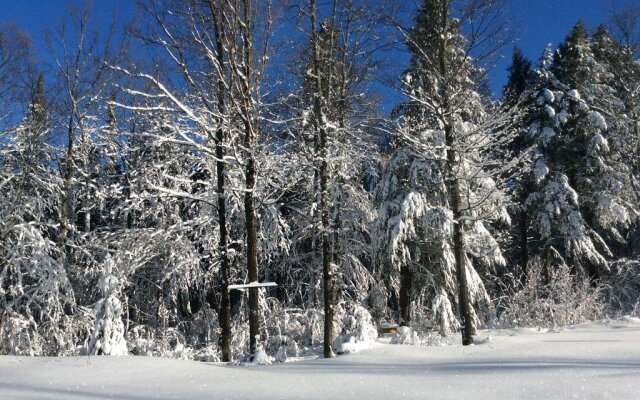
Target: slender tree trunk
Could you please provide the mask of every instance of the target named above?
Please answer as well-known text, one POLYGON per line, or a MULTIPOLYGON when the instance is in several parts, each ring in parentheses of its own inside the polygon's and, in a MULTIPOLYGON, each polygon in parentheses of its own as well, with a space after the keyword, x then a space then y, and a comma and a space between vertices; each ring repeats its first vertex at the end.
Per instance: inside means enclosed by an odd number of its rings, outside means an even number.
POLYGON ((217 198, 219 230, 219 236, 218 251, 220 255, 221 293, 221 301, 219 313, 219 323, 221 330, 219 341, 222 362, 231 362, 231 325, 230 294, 228 288, 230 281, 230 262, 228 252, 228 234, 226 216, 224 144, 225 136, 223 126, 223 117, 226 111, 225 97, 226 91, 224 83, 224 61, 223 32, 220 22, 221 14, 216 12, 213 1, 209 0, 216 38, 217 61, 221 69, 217 85, 218 110, 220 114, 220 125, 216 133, 216 158, 217 198))
MULTIPOLYGON (((250 282, 258 282, 257 244, 257 222, 254 204, 254 193, 256 172, 255 159, 252 152, 255 140, 253 109, 254 105, 250 81, 252 74, 252 38, 250 30, 252 17, 251 13, 250 0, 243 0, 243 20, 241 24, 243 47, 243 76, 240 76, 243 91, 242 96, 245 131, 246 162, 245 177, 245 192, 244 199, 247 240, 247 246, 246 250, 247 258, 248 278, 250 282)), ((254 354, 259 336, 259 288, 249 288, 249 311, 250 351, 254 354)))
MULTIPOLYGON (((454 128, 450 120, 452 106, 449 101, 449 90, 446 86, 446 77, 450 76, 447 61, 447 54, 448 38, 442 37, 440 41, 440 47, 438 56, 440 75, 445 81, 445 86, 441 89, 442 97, 442 111, 440 118, 444 126, 447 155, 447 167, 449 174, 449 180, 448 187, 454 223, 453 228, 453 247, 458 285, 458 293, 459 309, 462 326, 461 332, 463 345, 469 345, 473 343, 473 337, 474 329, 472 315, 472 308, 466 273, 466 262, 464 222, 461 208, 462 202, 462 194, 460 184, 460 180, 457 175, 460 164, 459 156, 456 149, 456 140, 454 128)), ((445 33, 448 29, 450 1, 442 1, 441 6, 441 29, 445 33)))
POLYGON ((317 9, 315 0, 310 0, 311 40, 313 51, 313 62, 315 86, 314 101, 314 112, 319 132, 319 154, 321 162, 319 167, 320 191, 320 200, 322 252, 323 289, 324 305, 324 357, 329 358, 333 356, 332 345, 334 334, 333 330, 334 304, 333 274, 331 260, 332 256, 331 251, 330 220, 328 190, 329 176, 328 153, 328 134, 326 125, 323 101, 323 84, 321 76, 320 59, 320 52, 318 40, 317 21, 317 9))
MULTIPOLYGON (((244 200, 247 235, 247 254, 248 278, 250 282, 258 282, 257 250, 257 224, 254 206, 253 195, 253 191, 255 184, 255 164, 252 156, 249 158, 246 170, 246 191, 244 200)), ((252 354, 255 350, 259 334, 259 303, 258 288, 249 288, 249 314, 250 336, 250 346, 252 354)))
POLYGON ((528 253, 528 213, 526 207, 523 206, 521 212, 521 228, 520 236, 521 258, 521 265, 525 280, 528 272, 527 269, 529 260, 528 253))
POLYGON ((459 156, 455 148, 455 136, 453 128, 451 124, 445 124, 445 139, 447 150, 447 161, 450 177, 450 181, 448 187, 450 198, 454 224, 453 225, 453 248, 456 267, 456 275, 458 283, 458 292, 459 312, 461 320, 462 345, 468 345, 473 344, 474 324, 472 316, 472 308, 470 294, 467 281, 466 264, 467 260, 465 246, 465 226, 464 215, 461 209, 462 205, 462 194, 460 184, 460 180, 457 176, 458 170, 460 166, 459 161, 459 156))
POLYGON ((474 328, 472 314, 472 308, 466 273, 466 259, 464 247, 464 236, 462 222, 460 221, 454 225, 454 238, 455 256, 457 267, 457 272, 459 295, 460 309, 460 313, 462 320, 462 341, 463 345, 468 345, 473 344, 473 338, 474 328))
POLYGON ((340 242, 341 220, 340 204, 341 200, 341 196, 339 195, 333 200, 339 205, 335 209, 335 214, 333 218, 331 230, 332 228, 331 259, 335 269, 334 286, 334 297, 333 301, 336 305, 343 297, 343 295, 340 282, 343 282, 343 271, 341 267, 341 255, 340 253, 341 249, 340 242))
POLYGON ((74 154, 74 127, 73 120, 76 110, 74 102, 69 118, 68 124, 67 139, 66 164, 63 173, 63 178, 62 199, 60 221, 60 227, 58 235, 58 245, 60 253, 59 260, 59 264, 66 269, 68 265, 67 243, 70 227, 73 221, 72 216, 73 211, 71 205, 71 181, 73 168, 74 164, 73 160, 74 154))
MULTIPOLYGON (((462 345, 469 345, 473 343, 473 338, 474 328, 472 316, 472 308, 467 279, 465 246, 463 214, 460 212, 461 200, 460 184, 458 179, 455 178, 451 185, 451 197, 454 221, 453 233, 454 255, 456 263, 456 271, 458 283, 458 291, 460 314, 462 326, 462 345)), ((455 154, 455 151, 450 150, 449 153, 455 154)), ((455 155, 449 157, 454 159, 455 155)))
POLYGON ((451 182, 450 181, 449 187, 451 206, 454 221, 453 230, 453 248, 456 267, 456 273, 458 284, 458 294, 459 310, 461 321, 462 345, 468 345, 473 344, 474 324, 472 316, 472 308, 466 273, 467 266, 466 264, 467 260, 465 248, 465 235, 463 215, 461 210, 462 198, 459 178, 456 175, 459 165, 457 152, 454 147, 455 141, 453 129, 450 125, 445 125, 445 137, 447 149, 447 159, 451 182))
MULTIPOLYGON (((131 184, 132 186, 130 175, 129 168, 127 164, 123 162, 126 168, 125 177, 126 186, 124 191, 126 204, 129 204, 131 197, 131 184)), ((128 230, 132 229, 133 225, 133 215, 131 210, 127 208, 126 221, 126 225, 128 230)))
POLYGON ((400 271, 401 275, 400 281, 399 300, 399 326, 410 326, 411 322, 411 301, 412 279, 413 279, 411 271, 408 266, 403 266, 400 271))
POLYGON ((330 222, 328 206, 328 195, 327 191, 328 181, 327 148, 327 136, 326 129, 321 128, 321 156, 322 158, 320 176, 321 196, 320 202, 322 230, 322 253, 324 309, 325 316, 324 325, 324 357, 329 358, 333 356, 332 347, 333 336, 334 300, 333 296, 334 290, 333 273, 331 264, 330 227, 330 222))

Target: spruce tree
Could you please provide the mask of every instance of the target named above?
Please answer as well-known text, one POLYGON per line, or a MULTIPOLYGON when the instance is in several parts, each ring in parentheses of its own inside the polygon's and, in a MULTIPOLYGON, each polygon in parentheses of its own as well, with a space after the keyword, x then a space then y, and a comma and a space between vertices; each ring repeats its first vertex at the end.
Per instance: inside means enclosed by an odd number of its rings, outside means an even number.
POLYGON ((504 264, 504 259, 492 232, 492 222, 508 223, 509 218, 503 205, 503 198, 491 171, 490 149, 500 146, 495 142, 505 131, 496 128, 501 122, 488 116, 473 79, 475 68, 465 49, 468 43, 461 33, 461 22, 453 16, 453 2, 445 0, 426 0, 419 9, 414 28, 406 36, 411 58, 410 68, 405 75, 404 82, 409 101, 397 108, 401 121, 392 158, 386 167, 377 190, 379 211, 377 248, 380 262, 388 267, 393 278, 400 286, 400 323, 409 324, 410 314, 408 308, 418 295, 423 295, 442 334, 447 334, 461 326, 464 345, 471 344, 478 318, 474 306, 487 306, 488 296, 478 271, 504 264), (496 124, 490 128, 488 120, 496 124))
POLYGON ((509 72, 507 84, 503 88, 503 99, 507 104, 512 105, 516 103, 520 97, 522 93, 529 89, 535 78, 535 74, 532 68, 531 62, 524 56, 520 48, 516 47, 513 50, 512 63, 507 70, 509 72))
POLYGON ((612 84, 616 80, 609 63, 602 58, 604 54, 611 54, 613 43, 601 28, 593 39, 589 38, 582 23, 578 23, 552 58, 545 56, 537 73, 537 79, 530 96, 529 129, 525 136, 529 138, 534 150, 530 176, 536 187, 524 203, 531 216, 531 225, 541 244, 536 250, 541 253, 547 269, 558 263, 568 263, 575 272, 583 272, 597 278, 608 266, 608 261, 614 257, 612 249, 624 243, 625 232, 637 217, 635 196, 629 189, 631 185, 628 167, 622 162, 618 143, 624 142, 619 133, 622 117, 622 104, 612 84))
POLYGON ((68 277, 67 271, 57 262, 58 250, 51 236, 56 226, 53 221, 58 206, 59 195, 58 186, 60 182, 53 168, 53 149, 46 143, 52 128, 44 92, 44 78, 40 75, 25 117, 16 126, 9 129, 0 136, 0 178, 2 193, 0 204, 0 307, 3 311, 1 318, 15 321, 11 325, 27 331, 21 332, 3 330, 2 334, 10 336, 0 338, 0 348, 7 339, 14 343, 8 352, 38 355, 62 355, 73 351, 73 337, 65 329, 64 322, 68 311, 75 306, 74 290, 68 277), (29 342, 21 345, 10 338, 23 334, 29 342))

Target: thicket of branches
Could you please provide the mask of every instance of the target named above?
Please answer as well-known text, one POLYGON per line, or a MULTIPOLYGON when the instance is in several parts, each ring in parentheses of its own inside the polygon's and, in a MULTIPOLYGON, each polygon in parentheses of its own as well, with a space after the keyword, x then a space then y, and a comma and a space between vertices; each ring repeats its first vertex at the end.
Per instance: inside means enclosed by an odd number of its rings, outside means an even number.
POLYGON ((610 24, 590 31, 579 21, 559 48, 547 48, 535 66, 516 49, 502 97, 496 100, 487 89, 487 68, 505 47, 508 29, 500 2, 479 0, 423 0, 416 9, 392 8, 377 0, 288 1, 228 0, 140 0, 136 25, 105 24, 84 8, 73 9, 45 38, 46 53, 37 55, 28 35, 11 24, 0 25, 0 354, 54 355, 128 353, 229 361, 265 352, 279 360, 317 352, 327 357, 376 336, 376 325, 394 323, 409 326, 423 336, 462 334, 463 344, 471 344, 478 326, 558 326, 621 313, 637 313, 640 296, 640 73, 637 11, 614 9, 610 24), (275 281, 277 288, 230 290, 228 285, 275 281), (389 116, 381 110, 391 99, 398 99, 389 116))

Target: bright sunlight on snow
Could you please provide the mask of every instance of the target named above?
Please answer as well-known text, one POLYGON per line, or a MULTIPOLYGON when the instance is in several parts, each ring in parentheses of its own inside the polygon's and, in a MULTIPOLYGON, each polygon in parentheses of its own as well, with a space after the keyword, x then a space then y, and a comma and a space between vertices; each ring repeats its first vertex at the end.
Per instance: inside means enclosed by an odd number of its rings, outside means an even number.
POLYGON ((146 357, 76 357, 52 358, 0 356, 0 398, 15 399, 186 399, 393 399, 397 398, 420 399, 634 399, 640 392, 640 319, 628 317, 602 324, 586 324, 554 331, 527 329, 480 331, 476 340, 485 344, 463 347, 457 344, 442 346, 417 346, 380 343, 367 350, 331 359, 319 359, 265 366, 240 366, 146 357))

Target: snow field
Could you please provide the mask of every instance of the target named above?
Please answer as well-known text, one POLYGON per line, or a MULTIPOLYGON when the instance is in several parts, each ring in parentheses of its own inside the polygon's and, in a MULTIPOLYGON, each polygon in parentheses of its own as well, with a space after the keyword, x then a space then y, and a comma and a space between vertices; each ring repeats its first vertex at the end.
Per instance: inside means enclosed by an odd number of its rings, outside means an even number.
POLYGON ((640 319, 628 317, 602 324, 588 324, 552 331, 522 329, 478 332, 478 338, 483 344, 466 347, 455 344, 437 347, 392 345, 380 342, 367 350, 326 360, 320 359, 264 366, 242 366, 145 357, 81 357, 53 358, 0 356, 0 399, 7 399, 190 399, 397 399, 603 399, 637 399, 640 392, 640 319))

